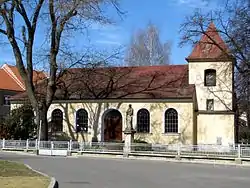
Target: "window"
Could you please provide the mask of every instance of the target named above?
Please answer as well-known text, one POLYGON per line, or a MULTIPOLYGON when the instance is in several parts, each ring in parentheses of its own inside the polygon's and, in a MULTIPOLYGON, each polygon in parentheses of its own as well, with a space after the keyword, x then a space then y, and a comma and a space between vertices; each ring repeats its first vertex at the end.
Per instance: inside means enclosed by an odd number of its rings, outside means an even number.
POLYGON ((88 132, 88 114, 86 110, 84 109, 79 109, 76 113, 76 132, 88 132))
POLYGON ((204 82, 205 86, 216 86, 216 70, 212 69, 208 69, 206 70, 205 71, 204 82))
POLYGON ((59 109, 55 109, 54 111, 53 109, 52 116, 52 132, 61 132, 63 129, 63 112, 59 109))
POLYGON ((176 110, 172 108, 171 108, 167 110, 166 109, 165 116, 165 133, 178 133, 178 114, 176 110))
POLYGON ((137 132, 142 133, 149 133, 150 125, 150 115, 148 110, 146 109, 140 109, 137 113, 137 132))
POLYGON ((4 105, 10 105, 10 99, 9 101, 10 96, 9 95, 5 95, 4 98, 4 105))
POLYGON ((214 109, 214 99, 207 99, 206 103, 206 107, 207 111, 213 111, 214 109))

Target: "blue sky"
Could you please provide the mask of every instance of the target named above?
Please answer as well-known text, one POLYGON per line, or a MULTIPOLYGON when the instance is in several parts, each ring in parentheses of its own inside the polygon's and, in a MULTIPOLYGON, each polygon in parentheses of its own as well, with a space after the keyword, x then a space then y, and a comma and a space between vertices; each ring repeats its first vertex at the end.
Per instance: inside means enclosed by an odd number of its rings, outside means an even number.
MULTIPOLYGON (((114 17, 118 22, 114 25, 107 25, 103 26, 98 24, 92 24, 87 35, 83 36, 81 41, 78 37, 72 40, 75 46, 79 49, 86 45, 86 40, 89 46, 90 45, 102 50, 106 50, 116 49, 121 46, 126 47, 130 40, 132 34, 136 32, 139 29, 145 28, 149 21, 151 22, 159 28, 161 41, 165 41, 169 40, 172 44, 171 64, 186 64, 185 57, 187 57, 192 49, 191 45, 180 48, 178 46, 180 36, 178 32, 181 24, 185 20, 185 16, 191 15, 195 8, 200 8, 206 10, 214 9, 217 5, 215 0, 121 0, 121 9, 127 12, 122 21, 118 20, 114 11, 108 11, 109 16, 114 17)), ((1 64, 7 62, 14 64, 14 60, 11 49, 7 44, 5 47, 0 49, 1 64)), ((40 37, 37 42, 41 43, 40 37)))

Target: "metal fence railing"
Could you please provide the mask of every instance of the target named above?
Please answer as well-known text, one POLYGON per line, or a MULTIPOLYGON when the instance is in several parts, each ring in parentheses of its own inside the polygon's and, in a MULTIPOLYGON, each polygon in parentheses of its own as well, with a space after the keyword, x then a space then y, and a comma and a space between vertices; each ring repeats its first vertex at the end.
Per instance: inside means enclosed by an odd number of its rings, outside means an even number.
POLYGON ((0 149, 7 150, 55 150, 60 151, 64 150, 68 152, 94 152, 98 153, 103 152, 109 153, 107 152, 125 154, 148 154, 152 154, 168 156, 192 157, 197 156, 207 158, 207 157, 218 158, 231 158, 229 159, 238 158, 250 158, 250 145, 238 145, 232 146, 210 145, 168 145, 152 144, 136 143, 132 143, 129 150, 125 149, 124 143, 117 143, 95 142, 88 142, 66 141, 48 141, 26 140, 0 140, 0 149))

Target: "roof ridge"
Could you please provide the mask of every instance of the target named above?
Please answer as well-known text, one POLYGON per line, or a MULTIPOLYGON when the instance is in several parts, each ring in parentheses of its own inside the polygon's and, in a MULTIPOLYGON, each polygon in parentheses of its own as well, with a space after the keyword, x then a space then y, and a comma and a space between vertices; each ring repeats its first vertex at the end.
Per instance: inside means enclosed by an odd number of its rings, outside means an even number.
MULTIPOLYGON (((25 89, 25 87, 22 83, 17 77, 11 69, 10 69, 8 64, 4 64, 2 67, 2 69, 16 82, 24 91, 25 89)), ((14 67, 16 66, 11 66, 14 67)))
POLYGON ((149 66, 151 65, 135 66, 116 66, 100 67, 95 67, 77 68, 78 67, 69 68, 69 70, 78 69, 93 69, 91 68, 97 69, 101 69, 116 68, 140 68, 138 69, 145 68, 154 68, 158 67, 156 68, 165 67, 176 67, 189 66, 186 64, 172 64, 168 65, 157 65, 149 66))

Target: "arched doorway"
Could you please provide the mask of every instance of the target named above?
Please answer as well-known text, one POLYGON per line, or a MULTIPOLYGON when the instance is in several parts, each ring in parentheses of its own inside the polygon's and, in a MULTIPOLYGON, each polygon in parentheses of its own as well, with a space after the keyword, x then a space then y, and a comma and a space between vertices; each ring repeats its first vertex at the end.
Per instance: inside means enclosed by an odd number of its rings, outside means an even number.
POLYGON ((122 117, 121 113, 118 110, 112 109, 108 111, 107 111, 104 116, 104 140, 105 142, 118 141, 122 141, 122 117))

